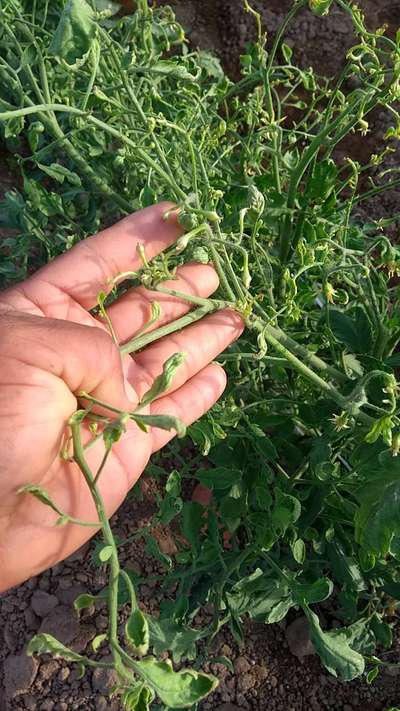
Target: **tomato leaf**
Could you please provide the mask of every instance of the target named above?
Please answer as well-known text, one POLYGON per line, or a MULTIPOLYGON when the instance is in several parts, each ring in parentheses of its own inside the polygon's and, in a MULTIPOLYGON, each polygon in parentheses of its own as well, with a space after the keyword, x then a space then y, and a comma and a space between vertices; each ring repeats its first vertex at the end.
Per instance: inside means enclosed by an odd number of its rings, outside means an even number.
POLYGON ((150 657, 136 663, 135 670, 155 692, 162 702, 168 706, 177 708, 188 707, 197 703, 215 689, 218 685, 218 681, 210 675, 190 670, 182 670, 175 673, 170 662, 159 662, 154 658, 150 657))
POLYGON ((344 680, 349 681, 362 675, 364 671, 365 665, 363 656, 351 648, 346 638, 345 634, 334 635, 330 632, 325 632, 321 629, 318 616, 307 607, 309 606, 304 606, 304 610, 310 625, 310 637, 312 642, 320 657, 322 662, 329 672, 335 676, 339 676, 344 680))
POLYGON ((149 646, 149 628, 147 620, 143 612, 138 607, 131 612, 125 626, 125 634, 128 642, 136 654, 143 657, 147 653, 149 646))
POLYGON ((96 35, 96 25, 94 19, 94 12, 85 0, 68 0, 61 14, 60 19, 49 48, 49 53, 63 59, 72 66, 76 64, 90 49, 96 35))

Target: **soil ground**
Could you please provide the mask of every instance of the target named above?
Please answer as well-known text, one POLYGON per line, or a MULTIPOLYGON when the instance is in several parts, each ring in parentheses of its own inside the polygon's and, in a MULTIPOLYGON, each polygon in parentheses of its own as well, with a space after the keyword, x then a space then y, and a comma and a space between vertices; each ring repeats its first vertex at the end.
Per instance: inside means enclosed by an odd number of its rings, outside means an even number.
MULTIPOLYGON (((39 629, 50 632, 77 651, 90 653, 90 641, 108 625, 105 610, 91 608, 81 614, 79 625, 71 603, 83 591, 98 592, 106 582, 102 571, 90 565, 93 542, 49 571, 0 597, 0 711, 68 711, 73 708, 88 711, 120 711, 119 700, 110 700, 107 692, 113 680, 111 674, 96 670, 80 679, 74 666, 49 657, 33 660, 25 656, 24 649, 31 636, 39 629)), ((400 703, 400 676, 394 672, 382 674, 372 686, 360 681, 344 684, 328 674, 312 651, 303 623, 290 618, 279 625, 267 626, 251 624, 247 625, 245 645, 240 649, 227 632, 222 631, 215 641, 213 655, 226 655, 233 662, 234 674, 222 665, 210 665, 210 669, 220 677, 222 683, 214 695, 201 704, 200 710, 235 711, 384 711, 400 703)), ((189 32, 193 44, 214 51, 232 76, 237 76, 239 56, 253 32, 253 24, 249 15, 243 11, 241 0, 169 0, 176 10, 178 18, 189 32)), ((305 10, 288 35, 287 42, 293 46, 298 59, 304 65, 312 64, 321 75, 337 72, 339 60, 353 41, 350 23, 345 13, 336 10, 326 18, 316 20, 305 10)), ((155 483, 145 479, 143 502, 129 497, 111 521, 115 532, 124 537, 147 521, 154 508, 155 483)), ((400 0, 362 0, 359 4, 365 12, 371 27, 386 23, 392 36, 400 24, 400 0)), ((144 577, 163 572, 136 542, 125 549, 125 563, 144 577)), ((253 5, 261 10, 268 33, 274 33, 291 0, 254 0, 253 5)), ((364 139, 355 138, 344 150, 364 154, 381 140, 385 129, 386 115, 374 116, 371 134, 364 139)), ((159 586, 149 581, 140 588, 140 598, 146 610, 157 612, 162 595, 159 586)), ((368 206, 369 215, 389 214, 398 209, 399 195, 394 193, 368 206)), ((0 193, 12 186, 12 178, 4 166, 0 170, 0 193)), ((166 552, 172 552, 173 542, 167 531, 159 531, 160 543, 166 552)), ((399 635, 388 660, 399 661, 400 639, 399 635)), ((120 618, 121 627, 124 622, 123 612, 120 618)))

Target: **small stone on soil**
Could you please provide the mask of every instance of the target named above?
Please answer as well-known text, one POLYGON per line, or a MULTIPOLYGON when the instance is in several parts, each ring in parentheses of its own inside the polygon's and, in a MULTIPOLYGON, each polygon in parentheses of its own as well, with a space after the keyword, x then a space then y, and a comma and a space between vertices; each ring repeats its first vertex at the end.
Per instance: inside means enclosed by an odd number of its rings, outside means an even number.
POLYGON ((52 635, 63 644, 68 645, 79 636, 80 626, 76 613, 68 607, 60 605, 54 608, 49 615, 43 619, 39 632, 47 633, 52 635))
POLYGON ((58 600, 56 596, 49 593, 40 589, 34 590, 31 600, 31 607, 33 611, 38 617, 43 618, 50 614, 53 609, 58 606, 58 600))
POLYGON ((116 672, 112 669, 96 668, 93 673, 92 678, 92 687, 94 691, 98 691, 102 693, 109 693, 112 686, 116 684, 117 680, 116 672))
POLYGON ((30 688, 36 676, 39 664, 37 660, 33 657, 29 657, 25 654, 8 656, 4 663, 4 682, 7 699, 11 699, 20 694, 26 693, 30 688))
POLYGON ((285 636, 291 653, 301 661, 307 656, 315 654, 315 650, 309 635, 309 625, 306 617, 302 617, 295 620, 289 625, 285 631, 285 636))
POLYGON ((234 669, 236 674, 240 674, 248 672, 251 666, 247 659, 243 656, 238 656, 234 663, 234 669))

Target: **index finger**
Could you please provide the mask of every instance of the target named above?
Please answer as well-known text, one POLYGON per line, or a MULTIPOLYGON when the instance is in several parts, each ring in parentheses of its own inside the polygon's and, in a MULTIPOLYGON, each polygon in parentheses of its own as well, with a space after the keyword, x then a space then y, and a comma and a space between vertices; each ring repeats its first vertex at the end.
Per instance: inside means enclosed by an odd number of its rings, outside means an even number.
POLYGON ((25 284, 25 293, 28 293, 30 285, 34 286, 37 281, 48 283, 64 292, 86 309, 92 309, 97 303, 97 296, 100 291, 109 291, 111 280, 120 273, 137 270, 142 265, 137 250, 138 243, 143 245, 147 259, 151 259, 176 241, 182 232, 175 211, 165 220, 165 213, 175 207, 174 203, 164 202, 145 208, 125 218, 94 236, 84 240, 34 274, 25 284))

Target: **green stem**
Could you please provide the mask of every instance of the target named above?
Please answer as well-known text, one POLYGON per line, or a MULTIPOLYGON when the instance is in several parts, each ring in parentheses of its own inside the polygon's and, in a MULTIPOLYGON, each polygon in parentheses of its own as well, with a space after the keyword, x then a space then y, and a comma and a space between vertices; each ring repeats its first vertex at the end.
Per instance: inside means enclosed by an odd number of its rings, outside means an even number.
POLYGON ((136 593, 131 579, 127 572, 125 570, 121 570, 121 575, 125 581, 126 584, 130 595, 131 605, 131 610, 133 611, 138 608, 136 593))
POLYGON ((193 190, 195 196, 197 208, 200 209, 200 204, 198 188, 197 170, 195 153, 192 140, 188 132, 176 124, 165 119, 158 119, 157 122, 159 125, 171 128, 181 134, 185 139, 187 144, 192 168, 193 190))
MULTIPOLYGON (((124 87, 144 126, 150 133, 149 121, 138 99, 130 82, 128 81, 126 72, 121 70, 121 63, 117 57, 115 49, 108 33, 102 30, 102 35, 109 45, 114 65, 119 73, 124 87)), ((169 176, 170 180, 174 183, 176 191, 179 192, 179 187, 176 182, 170 166, 156 136, 155 136, 153 131, 152 138, 158 157, 169 176)))
MULTIPOLYGON (((275 117, 273 103, 270 75, 276 55, 284 34, 288 26, 297 13, 305 4, 305 0, 298 0, 287 14, 278 31, 275 37, 273 45, 270 52, 267 64, 263 73, 263 79, 266 96, 267 110, 271 124, 274 123, 275 117)), ((275 186, 278 193, 282 192, 281 191, 280 170, 277 134, 278 127, 275 127, 272 140, 274 152, 272 161, 275 186)))
POLYGON ((92 56, 93 66, 89 81, 86 90, 82 103, 81 108, 83 111, 86 110, 87 104, 93 89, 94 83, 95 82, 100 60, 100 45, 96 40, 92 46, 92 56))
POLYGON ((171 334, 182 329, 191 324, 201 319, 206 315, 218 310, 212 301, 207 306, 205 305, 195 310, 171 323, 165 325, 149 333, 134 337, 120 347, 120 352, 122 356, 140 350, 151 343, 163 337, 171 334))
MULTIPOLYGON (((0 113, 0 121, 4 121, 23 116, 36 113, 60 112, 69 113, 82 117, 90 123, 100 128, 109 134, 115 137, 132 148, 140 158, 160 176, 160 178, 174 190, 182 200, 186 200, 186 193, 176 186, 169 176, 157 162, 147 154, 145 150, 118 130, 97 118, 79 109, 62 104, 39 104, 10 111, 0 113)), ((123 198, 117 194, 108 187, 103 182, 87 165, 86 161, 67 139, 64 143, 65 149, 77 164, 84 174, 91 178, 100 189, 115 200, 126 211, 131 212, 131 205, 123 198)), ((53 123, 51 127, 56 138, 65 138, 59 126, 57 130, 53 123)))
MULTIPOLYGON (((243 299, 245 295, 244 290, 237 277, 230 260, 219 225, 219 221, 215 221, 215 229, 218 237, 218 241, 222 246, 225 267, 227 270, 235 289, 237 298, 243 299)), ((232 299, 235 300, 235 298, 232 299)))
MULTIPOLYGON (((288 350, 273 334, 270 327, 267 326, 264 331, 265 340, 277 351, 304 377, 321 391, 325 393, 330 398, 336 402, 343 410, 349 411, 349 402, 335 387, 324 380, 295 355, 288 350)), ((375 421, 364 413, 359 412, 357 416, 359 420, 369 425, 375 421)))
POLYGON ((106 448, 104 455, 93 481, 94 485, 97 485, 100 476, 104 468, 110 454, 111 450, 111 448, 106 448))
POLYGON ((221 261, 220 257, 213 241, 213 233, 210 227, 207 224, 207 231, 208 237, 207 244, 210 250, 214 266, 217 272, 220 282, 222 288, 224 292, 226 297, 231 301, 235 301, 235 294, 230 286, 225 274, 221 261))
POLYGON ((118 669, 121 666, 120 661, 120 656, 113 647, 113 643, 118 643, 118 585, 120 570, 117 547, 114 538, 106 512, 104 502, 96 485, 95 480, 85 458, 81 434, 82 412, 72 417, 70 421, 74 451, 74 459, 81 471, 85 479, 92 496, 99 518, 104 539, 107 545, 111 547, 112 553, 110 560, 109 591, 108 603, 109 617, 109 640, 113 650, 113 657, 118 669))
POLYGON ((167 288, 160 285, 154 287, 155 291, 178 298, 180 299, 199 306, 213 306, 215 310, 226 308, 235 308, 235 304, 231 302, 221 300, 204 298, 193 294, 190 294, 176 290, 167 288))
MULTIPOLYGON (((280 329, 271 325, 267 315, 259 304, 255 303, 253 308, 259 312, 269 332, 287 348, 295 353, 307 364, 325 373, 335 380, 344 383, 348 382, 348 378, 345 373, 340 371, 309 351, 306 347, 298 343, 288 336, 280 329)), ((263 330, 258 328, 256 330, 263 330)))
POLYGON ((101 524, 100 521, 94 522, 89 522, 69 516, 68 514, 65 514, 66 523, 70 523, 85 527, 94 527, 98 528, 101 524))
MULTIPOLYGON (((280 251, 279 256, 282 268, 286 265, 290 251, 292 240, 292 224, 293 220, 292 213, 295 207, 299 184, 305 172, 315 156, 323 145, 331 132, 342 123, 344 118, 351 113, 357 112, 357 105, 361 103, 360 100, 354 104, 349 106, 335 120, 316 135, 305 152, 297 167, 293 170, 289 186, 287 200, 287 214, 281 230, 280 245, 280 251)), ((355 122, 354 118, 346 127, 346 134, 355 122)))
POLYGON ((354 205, 366 200, 382 192, 393 189, 400 186, 400 178, 395 180, 394 180, 372 189, 358 196, 354 200, 354 205))

